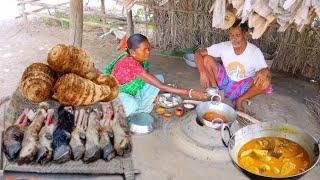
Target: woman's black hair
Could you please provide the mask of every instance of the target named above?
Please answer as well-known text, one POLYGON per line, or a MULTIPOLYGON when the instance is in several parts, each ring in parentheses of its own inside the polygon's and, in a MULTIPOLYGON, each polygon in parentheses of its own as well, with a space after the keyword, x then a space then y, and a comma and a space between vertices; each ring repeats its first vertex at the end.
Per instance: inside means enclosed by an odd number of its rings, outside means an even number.
POLYGON ((142 42, 148 41, 147 37, 141 34, 134 34, 130 36, 128 40, 127 46, 127 50, 129 54, 130 54, 129 50, 131 49, 132 50, 136 50, 142 42))
POLYGON ((241 23, 241 19, 236 19, 236 20, 232 27, 234 28, 239 27, 240 27, 243 32, 248 32, 249 29, 247 21, 243 23, 241 23))

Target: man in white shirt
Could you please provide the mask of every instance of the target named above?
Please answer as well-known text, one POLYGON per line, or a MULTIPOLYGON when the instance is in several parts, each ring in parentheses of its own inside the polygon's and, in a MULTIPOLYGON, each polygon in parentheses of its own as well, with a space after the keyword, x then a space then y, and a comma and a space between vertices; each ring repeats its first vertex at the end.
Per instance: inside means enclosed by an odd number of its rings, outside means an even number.
POLYGON ((195 56, 197 67, 199 71, 201 85, 206 88, 209 87, 217 87, 222 90, 223 90, 226 97, 234 101, 236 110, 244 111, 242 103, 246 99, 248 99, 264 92, 271 85, 271 78, 266 62, 260 49, 254 45, 248 42, 248 25, 245 23, 241 24, 237 21, 230 29, 229 36, 229 41, 213 45, 205 49, 201 49, 196 52, 195 56), (214 57, 221 57, 222 63, 224 64, 220 64, 214 57))

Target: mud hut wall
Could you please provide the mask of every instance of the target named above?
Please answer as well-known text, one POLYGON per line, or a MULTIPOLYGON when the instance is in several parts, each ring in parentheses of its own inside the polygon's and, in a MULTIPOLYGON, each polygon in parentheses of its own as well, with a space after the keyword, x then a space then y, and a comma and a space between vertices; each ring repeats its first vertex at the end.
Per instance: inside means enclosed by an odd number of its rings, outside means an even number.
MULTIPOLYGON (((227 31, 214 28, 212 28, 212 15, 208 12, 214 0, 189 0, 169 1, 160 7, 157 0, 153 0, 149 5, 153 11, 155 27, 154 38, 154 46, 163 50, 173 50, 196 47, 207 47, 215 43, 218 43, 227 40, 227 31)), ((277 32, 278 26, 272 24, 259 40, 248 40, 262 49, 264 53, 269 55, 267 59, 273 58, 272 70, 275 70, 287 72, 296 75, 302 75, 308 78, 313 79, 320 80, 320 30, 319 26, 307 29, 301 33, 297 32, 294 28, 289 28, 286 32, 282 33, 277 32)))

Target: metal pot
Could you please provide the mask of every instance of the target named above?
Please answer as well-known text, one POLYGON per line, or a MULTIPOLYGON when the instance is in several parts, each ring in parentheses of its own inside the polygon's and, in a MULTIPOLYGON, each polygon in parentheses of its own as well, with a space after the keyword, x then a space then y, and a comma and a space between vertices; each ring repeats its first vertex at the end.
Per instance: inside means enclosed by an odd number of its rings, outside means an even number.
POLYGON ((223 125, 221 129, 221 136, 223 144, 228 148, 229 154, 234 165, 241 171, 248 176, 253 179, 297 179, 301 177, 311 170, 319 161, 319 149, 320 145, 315 138, 302 130, 292 125, 274 122, 264 122, 262 123, 249 125, 238 130, 232 135, 230 131, 230 127, 226 124, 223 125), (291 176, 283 177, 271 177, 259 175, 254 174, 244 169, 238 165, 237 159, 240 148, 245 144, 250 141, 257 138, 266 137, 271 137, 280 137, 288 139, 297 143, 303 147, 307 152, 310 158, 311 163, 311 167, 305 171, 299 174, 291 176), (226 129, 231 137, 226 143, 224 135, 226 129))
POLYGON ((207 102, 202 102, 196 107, 196 111, 198 119, 204 124, 209 127, 216 129, 220 129, 222 124, 227 124, 231 125, 236 119, 237 115, 235 110, 230 106, 219 101, 205 101, 207 102), (226 117, 227 121, 225 123, 222 119, 218 118, 217 118, 212 121, 208 121, 204 119, 203 120, 203 115, 207 112, 212 112, 212 111, 216 112, 226 117))

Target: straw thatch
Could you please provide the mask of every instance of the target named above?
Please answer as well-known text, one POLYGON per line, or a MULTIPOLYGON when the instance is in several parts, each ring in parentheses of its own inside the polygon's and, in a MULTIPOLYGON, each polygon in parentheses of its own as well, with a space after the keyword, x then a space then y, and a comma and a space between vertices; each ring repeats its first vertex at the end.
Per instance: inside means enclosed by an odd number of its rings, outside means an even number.
MULTIPOLYGON (((208 13, 214 0, 189 0, 169 1, 165 4, 161 4, 156 0, 152 0, 149 5, 154 14, 154 22, 156 25, 156 29, 154 35, 154 45, 163 50, 173 50, 198 46, 203 47, 207 47, 215 43, 227 40, 227 32, 219 29, 212 28, 212 14, 208 13)), ((320 46, 320 29, 316 20, 313 24, 313 28, 309 27, 304 31, 300 33, 293 28, 289 28, 283 33, 276 32, 279 26, 274 24, 266 31, 260 39, 256 40, 250 40, 259 47, 266 53, 272 55, 273 61, 272 69, 288 72, 294 74, 299 74, 309 78, 319 80, 320 78, 320 46)))
POLYGON ((316 119, 320 120, 320 95, 317 96, 312 98, 305 98, 305 103, 308 109, 312 114, 315 118, 316 119))

